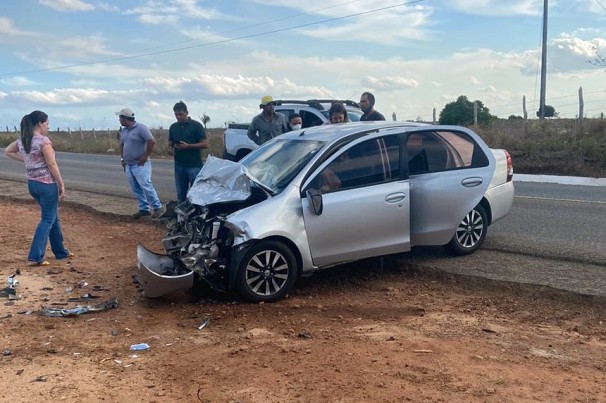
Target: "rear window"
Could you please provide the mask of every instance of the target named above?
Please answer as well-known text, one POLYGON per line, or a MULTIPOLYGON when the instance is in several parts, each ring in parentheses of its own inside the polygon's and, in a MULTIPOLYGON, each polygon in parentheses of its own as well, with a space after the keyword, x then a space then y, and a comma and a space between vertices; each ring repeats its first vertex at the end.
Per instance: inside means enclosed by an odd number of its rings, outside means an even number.
POLYGON ((408 158, 409 175, 456 169, 486 166, 489 161, 483 151, 475 141, 465 133, 453 131, 427 131, 425 132, 416 132, 409 135, 406 143, 408 158))

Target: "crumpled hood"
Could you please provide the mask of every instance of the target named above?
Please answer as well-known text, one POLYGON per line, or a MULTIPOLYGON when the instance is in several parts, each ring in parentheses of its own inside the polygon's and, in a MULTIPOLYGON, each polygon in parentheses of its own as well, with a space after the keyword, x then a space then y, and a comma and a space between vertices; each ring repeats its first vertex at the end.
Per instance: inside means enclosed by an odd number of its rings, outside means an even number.
POLYGON ((239 163, 214 157, 209 155, 203 167, 197 176, 194 183, 187 194, 188 199, 191 203, 196 205, 205 206, 217 203, 246 200, 251 194, 251 181, 247 174, 246 168, 239 163))

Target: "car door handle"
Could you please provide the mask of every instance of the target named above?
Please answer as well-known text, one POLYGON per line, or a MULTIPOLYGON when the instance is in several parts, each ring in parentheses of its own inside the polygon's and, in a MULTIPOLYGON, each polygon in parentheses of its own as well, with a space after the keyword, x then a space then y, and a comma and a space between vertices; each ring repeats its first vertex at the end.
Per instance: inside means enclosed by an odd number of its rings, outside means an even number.
POLYGON ((399 193, 394 193, 386 196, 385 201, 389 203, 397 203, 405 199, 406 198, 406 194, 401 192, 397 192, 399 193))
POLYGON ((469 178, 466 178, 461 181, 462 186, 467 187, 475 187, 480 185, 483 183, 483 179, 480 177, 473 177, 469 178))

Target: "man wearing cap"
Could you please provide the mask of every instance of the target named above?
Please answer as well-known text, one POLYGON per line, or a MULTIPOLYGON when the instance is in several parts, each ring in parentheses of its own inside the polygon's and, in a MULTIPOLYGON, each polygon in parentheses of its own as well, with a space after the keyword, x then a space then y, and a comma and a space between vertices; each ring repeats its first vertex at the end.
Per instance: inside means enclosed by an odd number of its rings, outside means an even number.
POLYGON ((201 150, 209 147, 205 130, 201 123, 189 117, 187 106, 183 101, 179 101, 174 105, 173 110, 177 121, 171 125, 169 129, 168 146, 168 153, 174 156, 174 177, 178 201, 182 202, 186 200, 186 196, 189 189, 193 184, 197 175, 201 169, 203 165, 201 150))
POLYGON ((124 108, 116 113, 119 117, 121 128, 119 133, 121 154, 121 164, 124 169, 127 180, 133 193, 138 201, 138 212, 133 215, 133 218, 137 219, 141 217, 151 215, 154 219, 161 215, 162 204, 151 181, 152 168, 151 163, 150 156, 155 144, 155 140, 149 129, 145 125, 135 122, 134 112, 129 108, 124 108))
POLYGON ((275 112, 275 103, 272 97, 268 95, 261 98, 260 108, 263 109, 262 113, 254 117, 248 129, 247 133, 249 138, 259 145, 263 144, 271 139, 289 131, 288 120, 283 114, 275 112))

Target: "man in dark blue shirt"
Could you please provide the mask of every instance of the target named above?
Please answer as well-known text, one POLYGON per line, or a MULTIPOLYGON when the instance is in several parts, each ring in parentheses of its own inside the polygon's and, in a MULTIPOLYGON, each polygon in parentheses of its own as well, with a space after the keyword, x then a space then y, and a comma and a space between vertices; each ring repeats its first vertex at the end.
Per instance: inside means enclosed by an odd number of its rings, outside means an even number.
POLYGON ((364 112, 359 121, 386 121, 385 117, 380 113, 374 109, 375 102, 375 98, 373 94, 369 92, 365 92, 361 95, 360 102, 360 106, 363 112, 364 112))

